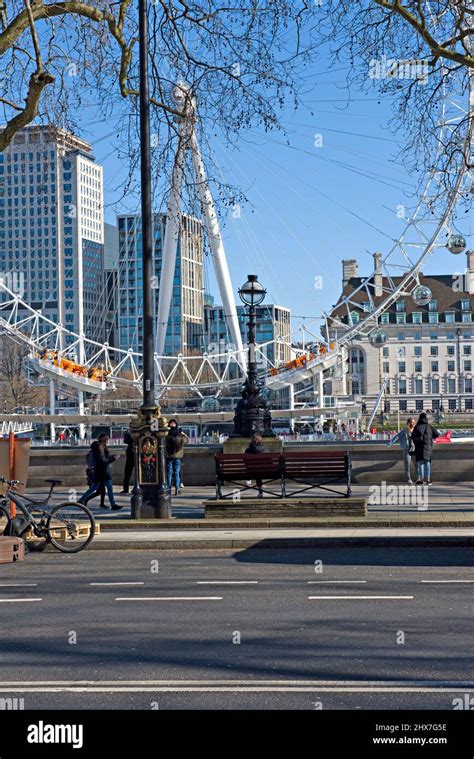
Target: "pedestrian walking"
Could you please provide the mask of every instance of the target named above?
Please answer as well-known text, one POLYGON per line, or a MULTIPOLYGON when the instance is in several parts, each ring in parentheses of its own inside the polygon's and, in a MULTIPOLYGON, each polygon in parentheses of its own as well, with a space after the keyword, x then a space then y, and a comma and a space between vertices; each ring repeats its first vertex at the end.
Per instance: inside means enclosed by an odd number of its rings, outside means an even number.
POLYGON ((416 424, 415 418, 407 418, 406 427, 401 430, 389 441, 388 446, 389 447, 398 442, 402 452, 405 474, 408 484, 414 484, 411 475, 411 462, 415 452, 414 444, 412 438, 412 433, 416 424))
MULTIPOLYGON (((254 434, 251 440, 250 444, 245 451, 245 454, 259 454, 268 453, 268 451, 263 444, 262 436, 258 434, 254 434)), ((262 479, 256 479, 256 483, 258 490, 258 497, 262 498, 263 496, 262 484, 263 485, 262 479)))
POLYGON ((175 495, 181 495, 181 464, 184 453, 184 446, 189 440, 188 436, 179 428, 176 420, 172 419, 169 423, 169 429, 168 434, 165 439, 166 449, 166 474, 167 488, 171 488, 173 477, 175 485, 175 495))
MULTIPOLYGON (((95 470, 95 453, 92 444, 86 456, 86 469, 85 471, 88 488, 90 488, 94 482, 95 470)), ((96 497, 100 494, 100 502, 99 506, 102 508, 106 508, 105 505, 105 487, 102 481, 97 491, 91 496, 89 500, 96 497)))
POLYGON ((417 423, 412 433, 412 439, 414 444, 418 478, 416 484, 420 485, 424 484, 431 485, 431 460, 434 440, 439 437, 440 433, 430 425, 426 413, 422 412, 420 415, 417 423))
POLYGON ((123 442, 127 446, 126 451, 126 458, 124 471, 123 488, 121 492, 123 494, 129 494, 129 489, 131 476, 135 465, 135 452, 134 439, 128 430, 124 436, 123 442))
MULTIPOLYGON (((118 460, 120 456, 111 455, 107 446, 110 437, 104 433, 98 436, 98 440, 92 443, 91 448, 94 464, 94 469, 93 480, 88 490, 80 497, 79 502, 85 504, 100 491, 101 484, 107 492, 112 510, 118 510, 123 507, 116 504, 113 489, 110 465, 114 462, 118 460)), ((105 509, 105 502, 103 505, 105 509)))

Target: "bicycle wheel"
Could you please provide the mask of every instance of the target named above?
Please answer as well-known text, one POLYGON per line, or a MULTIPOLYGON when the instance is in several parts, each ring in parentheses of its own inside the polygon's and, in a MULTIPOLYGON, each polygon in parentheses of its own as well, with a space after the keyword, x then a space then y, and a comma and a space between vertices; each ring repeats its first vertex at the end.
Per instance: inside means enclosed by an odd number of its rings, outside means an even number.
POLYGON ((75 553, 84 549, 93 539, 95 532, 95 521, 91 512, 83 504, 68 501, 56 506, 51 512, 47 521, 45 530, 47 538, 57 550, 67 553, 75 553))
POLYGON ((9 512, 7 508, 1 504, 0 505, 0 535, 2 535, 5 528, 8 523, 9 519, 9 512))

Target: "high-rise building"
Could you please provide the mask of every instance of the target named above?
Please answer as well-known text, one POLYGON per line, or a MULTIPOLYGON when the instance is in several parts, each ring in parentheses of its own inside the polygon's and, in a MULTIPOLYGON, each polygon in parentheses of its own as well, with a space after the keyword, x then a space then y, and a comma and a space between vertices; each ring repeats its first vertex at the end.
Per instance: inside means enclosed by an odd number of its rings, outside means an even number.
MULTIPOLYGON (((204 309, 203 296, 203 238, 201 221, 182 213, 173 284, 173 294, 166 334, 165 355, 175 356, 179 354, 190 355, 202 353, 204 347, 203 338, 204 309)), ((120 349, 139 351, 142 344, 143 332, 142 303, 142 244, 141 215, 136 214, 118 216, 119 247, 118 268, 119 298, 118 307, 119 322, 118 339, 120 349)), ((158 312, 158 302, 162 260, 162 251, 166 222, 166 214, 155 214, 153 220, 154 257, 153 302, 155 318, 158 312)))
MULTIPOLYGON (((274 365, 279 365, 291 359, 291 312, 288 308, 273 304, 262 304, 256 307, 256 341, 258 345, 265 345, 264 349, 265 357, 260 352, 263 364, 267 360, 274 365)), ((205 340, 206 350, 224 355, 232 343, 226 317, 222 305, 215 305, 213 297, 207 294, 204 308, 205 318, 205 340)), ((244 306, 237 306, 237 313, 243 342, 248 343, 248 318, 247 311, 244 306)))
POLYGON ((13 277, 21 288, 23 297, 34 309, 39 309, 57 324, 62 323, 70 331, 103 341, 104 280, 103 273, 104 224, 103 219, 103 168, 96 163, 90 144, 75 136, 53 126, 28 126, 18 132, 9 146, 0 156, 0 271, 13 277))
POLYGON ((118 324, 118 257, 119 253, 118 234, 117 226, 105 223, 104 228, 104 281, 106 304, 104 320, 105 330, 105 339, 111 346, 118 347, 118 338, 117 334, 118 324))

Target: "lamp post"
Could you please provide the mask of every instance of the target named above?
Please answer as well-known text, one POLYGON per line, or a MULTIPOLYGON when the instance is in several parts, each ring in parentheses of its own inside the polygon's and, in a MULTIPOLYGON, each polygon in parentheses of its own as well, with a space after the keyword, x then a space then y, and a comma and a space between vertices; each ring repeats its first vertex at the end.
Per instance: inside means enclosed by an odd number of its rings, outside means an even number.
POLYGON ((134 484, 131 502, 132 518, 171 518, 171 501, 170 492, 166 485, 165 462, 165 439, 167 432, 167 421, 161 416, 160 409, 155 400, 154 373, 154 343, 152 283, 153 271, 153 226, 151 188, 150 129, 150 108, 148 66, 148 39, 147 6, 146 0, 138 0, 139 28, 139 103, 140 125, 142 259, 143 298, 143 400, 136 419, 131 421, 130 432, 134 440, 135 454, 134 484))
POLYGON ((234 418, 234 429, 230 438, 248 438, 257 433, 267 437, 277 437, 272 429, 271 417, 266 400, 262 396, 261 391, 264 384, 258 378, 258 372, 256 356, 256 307, 264 301, 266 290, 258 280, 258 275, 248 275, 248 279, 239 290, 239 296, 244 305, 248 307, 248 359, 247 376, 243 386, 242 398, 237 405, 234 418))

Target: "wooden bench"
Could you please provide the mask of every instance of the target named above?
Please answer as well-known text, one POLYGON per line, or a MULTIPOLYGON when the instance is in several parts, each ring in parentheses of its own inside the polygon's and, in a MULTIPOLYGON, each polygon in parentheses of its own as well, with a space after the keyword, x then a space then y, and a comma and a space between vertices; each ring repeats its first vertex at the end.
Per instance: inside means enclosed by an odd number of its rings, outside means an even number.
POLYGON ((351 459, 350 454, 344 451, 340 452, 326 451, 307 451, 303 450, 285 452, 281 455, 283 471, 283 496, 288 498, 294 496, 299 496, 308 491, 317 488, 347 497, 351 497, 351 459), (286 482, 292 482, 305 485, 302 489, 287 492, 286 482), (346 484, 346 493, 342 493, 332 487, 327 487, 343 480, 346 484))
POLYGON ((238 485, 238 494, 251 490, 257 491, 259 496, 266 493, 279 498, 289 498, 301 495, 310 490, 319 489, 347 497, 351 496, 351 457, 347 452, 309 451, 301 450, 281 453, 246 454, 219 454, 215 455, 216 467, 216 500, 234 496, 236 491, 223 496, 221 487, 226 483, 238 485), (279 493, 268 490, 266 486, 277 480, 280 484, 279 493), (291 492, 287 492, 287 481, 305 486, 291 492), (345 493, 330 486, 345 481, 345 493), (263 484, 241 486, 242 481, 259 481, 263 484))
POLYGON ((259 496, 265 492, 276 497, 281 497, 284 490, 282 476, 281 453, 246 454, 215 454, 216 470, 216 500, 228 497, 234 497, 235 491, 223 497, 222 486, 226 483, 238 485, 238 494, 250 490, 256 490, 259 496), (265 487, 275 481, 280 482, 280 492, 276 493, 265 487), (253 480, 263 481, 261 485, 251 485, 241 486, 242 481, 250 481, 253 480))

